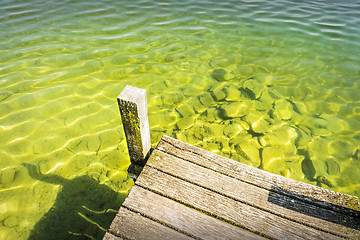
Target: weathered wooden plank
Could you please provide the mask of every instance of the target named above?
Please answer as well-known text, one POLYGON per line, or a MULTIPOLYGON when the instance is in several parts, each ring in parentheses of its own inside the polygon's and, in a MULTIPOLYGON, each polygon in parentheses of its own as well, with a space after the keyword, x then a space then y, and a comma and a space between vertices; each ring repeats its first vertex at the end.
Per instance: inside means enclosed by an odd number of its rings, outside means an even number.
POLYGON ((234 199, 268 211, 280 216, 293 220, 315 228, 341 236, 351 238, 360 237, 360 219, 334 211, 291 198, 287 196, 274 193, 266 189, 258 187, 200 166, 162 152, 158 150, 154 150, 147 164, 152 167, 182 179, 206 188, 234 199), (290 204, 287 208, 283 207, 284 203, 290 204), (272 201, 269 201, 270 196, 272 201))
POLYGON ((252 233, 211 217, 188 207, 184 205, 147 190, 135 185, 126 199, 122 206, 123 206, 131 210, 133 209, 143 215, 169 226, 172 228, 185 233, 190 236, 200 239, 265 239, 252 233))
POLYGON ((110 233, 121 238, 128 239, 182 239, 187 240, 192 238, 185 235, 154 221, 139 214, 129 210, 123 207, 121 207, 118 213, 112 223, 110 227, 109 233, 110 233))
POLYGON ((118 237, 111 234, 107 232, 107 234, 106 232, 102 240, 122 240, 123 238, 118 237))
POLYGON ((247 229, 253 232, 269 238, 282 239, 286 238, 291 239, 341 239, 332 234, 318 230, 267 212, 255 207, 248 205, 212 191, 164 173, 149 166, 145 166, 141 174, 135 183, 142 187, 150 189, 159 194, 204 212, 237 226, 247 229))
POLYGON ((145 166, 145 159, 151 147, 149 125, 147 113, 147 99, 146 90, 134 87, 127 85, 119 95, 117 98, 118 103, 122 121, 124 130, 126 137, 131 163, 141 166, 145 166))
POLYGON ((360 217, 360 205, 357 197, 339 193, 326 189, 287 178, 246 165, 210 152, 172 138, 164 135, 157 147, 157 149, 183 159, 185 159, 194 163, 240 180, 254 184, 260 187, 296 198, 302 201, 306 201, 312 204, 319 205, 333 210, 360 217))

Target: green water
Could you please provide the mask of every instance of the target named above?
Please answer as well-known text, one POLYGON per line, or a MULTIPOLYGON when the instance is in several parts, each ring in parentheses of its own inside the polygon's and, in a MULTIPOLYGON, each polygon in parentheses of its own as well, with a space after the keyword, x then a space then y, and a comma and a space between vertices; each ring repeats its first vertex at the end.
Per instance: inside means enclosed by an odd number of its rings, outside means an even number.
POLYGON ((0 7, 0 239, 51 239, 50 232, 57 239, 101 239, 120 205, 133 184, 126 171, 129 159, 116 101, 116 97, 127 84, 147 90, 151 139, 154 147, 164 134, 245 163, 288 177, 344 193, 360 196, 360 1, 290 1, 284 0, 266 1, 150 1, 146 0, 126 1, 99 0, 95 1, 18 1, 2 0, 0 7))

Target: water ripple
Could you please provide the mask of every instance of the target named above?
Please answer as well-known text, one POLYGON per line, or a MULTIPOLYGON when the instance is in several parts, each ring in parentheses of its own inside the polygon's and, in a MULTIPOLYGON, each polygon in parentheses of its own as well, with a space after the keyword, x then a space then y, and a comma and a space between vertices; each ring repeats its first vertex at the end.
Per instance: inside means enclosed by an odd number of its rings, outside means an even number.
MULTIPOLYGON (((147 89, 152 139, 155 144, 162 134, 167 134, 196 145, 242 161, 235 149, 240 149, 242 137, 262 149, 262 154, 276 152, 276 148, 267 142, 278 128, 296 129, 297 138, 294 143, 304 154, 284 145, 279 145, 291 153, 290 159, 297 159, 296 165, 288 166, 283 162, 266 165, 268 159, 262 156, 262 167, 296 179, 347 193, 360 195, 359 176, 359 143, 360 33, 360 2, 351 0, 347 1, 243 0, 218 1, 214 0, 155 1, 149 0, 120 1, 106 0, 69 0, 50 2, 44 1, 2 0, 0 7, 0 186, 5 198, 0 200, 1 213, 0 220, 15 218, 14 225, 0 229, 0 236, 16 239, 26 239, 33 227, 53 204, 58 190, 53 185, 32 179, 22 163, 32 163, 42 174, 51 173, 69 179, 82 175, 88 175, 118 192, 126 192, 131 186, 124 173, 129 163, 127 149, 115 99, 123 87, 128 84, 147 89), (224 112, 231 103, 240 101, 253 104, 250 116, 267 120, 263 124, 272 129, 259 133, 262 137, 249 135, 246 129, 237 135, 224 127, 235 125, 253 129, 247 115, 237 118, 225 117, 224 112), (294 106, 298 107, 291 117, 286 115, 294 106), (191 115, 189 123, 181 122, 187 114, 191 115), (302 160, 305 153, 313 159, 302 160), (303 171, 309 164, 310 172, 303 171), (284 113, 277 106, 284 106, 284 113), (39 210, 29 203, 35 203, 39 210)), ((81 228, 90 230, 95 238, 101 238, 104 233, 95 226, 84 223, 81 228)), ((249 165, 261 164, 249 160, 249 165)))

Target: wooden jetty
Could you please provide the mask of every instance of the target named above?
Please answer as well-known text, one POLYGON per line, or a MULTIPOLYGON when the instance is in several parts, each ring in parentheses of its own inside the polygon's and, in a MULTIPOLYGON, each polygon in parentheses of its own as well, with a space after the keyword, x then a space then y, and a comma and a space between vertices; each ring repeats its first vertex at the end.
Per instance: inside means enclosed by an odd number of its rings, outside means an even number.
MULTIPOLYGON (((275 239, 360 239, 360 206, 358 198, 276 175, 218 155, 164 135, 159 143, 148 159, 129 194, 117 214, 103 240, 127 239, 260 239, 264 238, 275 239)), ((144 124, 137 118, 140 128, 144 124)), ((142 151, 142 146, 140 142, 138 151, 142 151)), ((137 115, 135 106, 133 116, 137 115)))

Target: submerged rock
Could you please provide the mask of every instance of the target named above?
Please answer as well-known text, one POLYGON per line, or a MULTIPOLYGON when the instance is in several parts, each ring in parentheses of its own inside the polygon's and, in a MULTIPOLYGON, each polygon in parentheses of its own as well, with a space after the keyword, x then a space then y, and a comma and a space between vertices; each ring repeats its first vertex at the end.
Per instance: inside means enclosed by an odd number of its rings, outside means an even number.
POLYGON ((200 121, 197 121, 195 126, 192 128, 193 130, 194 135, 196 138, 201 140, 205 142, 208 142, 215 138, 224 136, 223 135, 223 126, 225 125, 221 125, 217 123, 211 123, 208 121, 204 122, 200 121))
POLYGON ((277 94, 276 92, 272 91, 272 89, 270 88, 265 88, 260 97, 259 100, 265 104, 265 105, 269 105, 271 106, 276 100, 280 98, 277 94))
POLYGON ((245 118, 246 122, 250 125, 252 130, 257 133, 263 133, 267 131, 269 127, 269 122, 266 120, 270 118, 269 117, 266 113, 257 111, 250 111, 246 116, 245 118))
POLYGON ((298 127, 294 129, 297 131, 298 137, 297 141, 295 142, 297 147, 300 149, 306 149, 308 145, 311 141, 310 132, 310 130, 305 127, 298 127))
MULTIPOLYGON (((273 126, 269 130, 264 136, 260 137, 260 142, 262 146, 277 145, 295 145, 295 143, 298 137, 298 134, 296 130, 283 122, 282 124, 273 126)), ((295 146, 292 147, 295 148, 295 146)))
POLYGON ((293 108, 292 104, 288 101, 284 99, 280 99, 275 101, 275 105, 274 106, 275 110, 274 112, 276 116, 280 119, 284 120, 288 120, 292 118, 296 113, 293 108))
POLYGON ((345 139, 339 140, 341 139, 335 139, 337 140, 330 141, 328 145, 329 154, 336 157, 340 159, 346 159, 353 155, 356 151, 356 147, 354 146, 353 145, 351 141, 345 139))
POLYGON ((153 130, 153 128, 156 128, 158 130, 163 130, 165 131, 171 125, 175 124, 175 123, 178 119, 178 117, 176 113, 172 113, 164 110, 165 111, 153 112, 150 114, 149 115, 149 124, 153 130))
POLYGON ((218 110, 214 107, 211 107, 207 109, 206 112, 207 121, 212 122, 218 120, 219 118, 218 110))
POLYGON ((240 144, 244 142, 246 142, 253 138, 253 136, 246 131, 243 131, 241 132, 237 135, 232 138, 231 137, 230 144, 230 145, 234 146, 238 144, 240 144))
POLYGON ((332 135, 333 134, 332 132, 328 130, 328 122, 327 120, 317 116, 305 116, 303 117, 302 118, 301 125, 303 125, 310 129, 313 135, 318 136, 328 137, 332 135))
POLYGON ((19 225, 19 221, 18 217, 14 216, 9 216, 11 217, 8 217, 3 220, 3 224, 4 226, 9 228, 13 228, 19 225))
POLYGON ((193 98, 192 100, 192 104, 196 113, 200 114, 206 111, 206 107, 201 103, 200 98, 193 98))
POLYGON ((207 107, 211 106, 215 104, 215 102, 210 93, 208 92, 201 94, 199 98, 200 102, 203 106, 207 107))
POLYGON ((227 72, 223 69, 216 69, 211 73, 211 77, 220 82, 226 81, 225 76, 225 75, 227 72))
POLYGON ((251 108, 252 103, 250 102, 252 101, 243 101, 241 102, 233 102, 225 104, 222 105, 220 109, 221 109, 222 112, 221 112, 224 118, 236 118, 241 117, 248 113, 248 109, 251 108))
POLYGON ((243 85, 243 88, 247 91, 251 92, 254 96, 255 99, 258 99, 261 95, 263 91, 265 88, 264 84, 262 84, 257 81, 253 79, 248 79, 250 80, 245 81, 243 85))
POLYGON ((334 183, 336 182, 335 179, 327 175, 322 175, 324 176, 318 176, 315 180, 319 186, 324 187, 325 184, 328 187, 333 187, 337 184, 334 183))
POLYGON ((313 178, 322 186, 324 184, 329 187, 336 185, 336 180, 341 172, 342 163, 336 155, 335 157, 330 153, 331 149, 329 142, 328 144, 329 139, 324 139, 320 137, 312 141, 309 145, 309 155, 311 163, 314 169, 314 174, 313 178))
POLYGON ((218 86, 218 87, 212 90, 211 94, 213 98, 217 101, 220 101, 225 99, 226 95, 224 91, 223 92, 223 88, 222 86, 218 86))
POLYGON ((207 134, 206 135, 206 131, 204 127, 197 124, 191 129, 192 131, 192 133, 196 139, 201 140, 209 141, 208 140, 210 139, 204 139, 207 134))
POLYGON ((15 177, 15 174, 16 172, 14 168, 5 168, 7 169, 3 169, 0 174, 0 183, 4 185, 6 185, 10 184, 14 181, 15 177))
POLYGON ((351 164, 349 164, 346 166, 343 165, 341 171, 340 179, 347 184, 349 183, 352 184, 360 184, 360 177, 359 179, 360 173, 360 161, 358 160, 352 159, 351 164))
MULTIPOLYGON (((183 99, 183 95, 179 93, 168 93, 170 94, 165 94, 161 95, 162 105, 169 106, 173 105, 174 104, 178 103, 183 99)), ((152 98, 151 96, 150 100, 150 102, 152 98)), ((159 106, 161 105, 159 104, 158 104, 159 106)))
POLYGON ((220 149, 220 145, 217 143, 213 141, 211 142, 206 143, 206 146, 203 148, 209 151, 217 154, 221 154, 220 149))
POLYGON ((293 153, 289 153, 290 151, 284 151, 284 146, 273 146, 269 147, 265 147, 262 152, 262 165, 264 170, 272 172, 286 177, 291 178, 298 180, 302 180, 304 177, 301 164, 304 157, 293 153))
POLYGON ((247 97, 241 92, 237 86, 237 84, 233 82, 231 83, 227 82, 223 82, 218 84, 216 84, 218 85, 211 89, 211 94, 215 101, 221 101, 225 100, 228 102, 232 102, 244 100, 247 100, 247 97))
POLYGON ((253 108, 258 111, 266 111, 270 110, 270 108, 262 102, 257 100, 252 101, 253 103, 253 108))
POLYGON ((309 143, 308 148, 309 154, 311 159, 318 157, 325 157, 329 156, 328 151, 328 144, 329 140, 328 138, 316 137, 309 143))
POLYGON ((189 103, 184 103, 186 104, 182 104, 177 107, 176 110, 182 117, 189 117, 194 115, 195 113, 193 106, 189 103))
POLYGON ((232 149, 229 144, 229 140, 227 139, 222 138, 221 145, 221 152, 227 155, 229 155, 232 151, 232 149))
POLYGON ((298 155, 293 155, 291 156, 286 156, 286 160, 287 158, 285 165, 286 165, 286 169, 282 171, 283 176, 294 179, 300 181, 304 181, 305 177, 305 175, 303 171, 302 163, 304 159, 304 156, 298 155))
POLYGON ((330 175, 337 176, 340 172, 340 164, 337 159, 333 158, 328 158, 325 162, 327 169, 327 173, 330 175))
POLYGON ((263 169, 269 171, 274 172, 274 170, 276 170, 280 171, 283 169, 285 169, 285 152, 279 147, 275 147, 277 146, 273 147, 265 147, 262 152, 263 165, 263 169))
POLYGON ((177 139, 184 142, 187 142, 187 133, 184 133, 186 132, 180 130, 180 131, 175 132, 176 138, 177 139))
MULTIPOLYGON (((334 158, 329 152, 329 139, 327 138, 318 137, 313 140, 309 145, 309 146, 308 150, 310 159, 315 171, 314 176, 315 179, 320 179, 325 177, 329 175, 329 172, 328 165, 334 165, 333 162, 334 158), (328 164, 326 163, 329 162, 328 164)), ((330 171, 333 172, 333 170, 330 171)))
POLYGON ((243 141, 235 145, 236 154, 237 153, 244 160, 240 160, 243 162, 254 167, 259 167, 261 163, 261 161, 259 151, 259 145, 256 138, 252 138, 252 139, 245 141, 243 141))
POLYGON ((235 75, 239 77, 241 79, 248 79, 252 77, 253 77, 255 69, 252 65, 238 65, 236 70, 234 71, 233 71, 235 75))
POLYGON ((231 138, 240 133, 241 131, 245 130, 243 126, 241 124, 234 122, 236 123, 228 124, 228 125, 224 127, 223 132, 223 134, 230 138, 231 138))
POLYGON ((328 114, 322 114, 319 116, 327 121, 327 122, 326 126, 328 130, 332 132, 333 133, 339 133, 342 131, 349 129, 349 126, 347 122, 342 119, 336 117, 328 114))
POLYGON ((187 129, 191 127, 195 124, 196 118, 198 116, 192 116, 184 118, 180 119, 177 123, 177 126, 178 128, 183 130, 187 129))
POLYGON ((223 91, 225 92, 226 96, 225 95, 225 100, 229 102, 234 101, 240 101, 245 99, 245 98, 239 90, 239 89, 232 85, 231 85, 223 87, 223 91))

